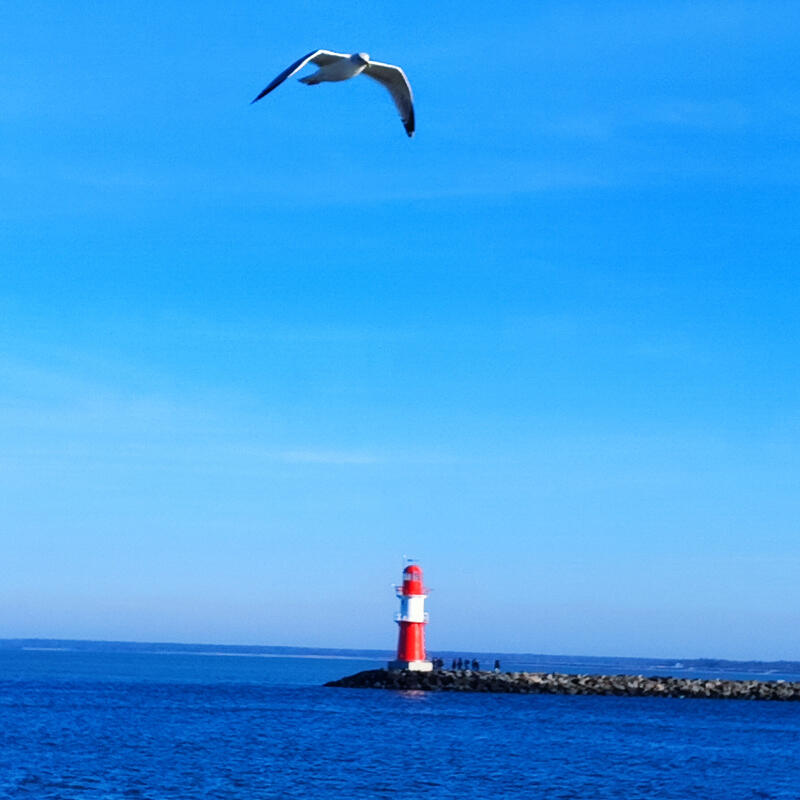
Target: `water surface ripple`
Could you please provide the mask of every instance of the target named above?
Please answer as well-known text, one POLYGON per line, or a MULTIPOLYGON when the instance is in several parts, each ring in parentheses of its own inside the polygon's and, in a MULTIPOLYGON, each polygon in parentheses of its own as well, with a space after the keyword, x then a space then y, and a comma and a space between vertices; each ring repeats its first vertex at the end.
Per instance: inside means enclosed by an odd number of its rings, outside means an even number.
POLYGON ((796 704, 619 697, 407 693, 322 688, 320 682, 375 663, 290 659, 258 659, 152 655, 125 656, 36 653, 0 658, 0 798, 70 798, 114 800, 118 798, 345 798, 613 798, 800 799, 800 709, 796 704))

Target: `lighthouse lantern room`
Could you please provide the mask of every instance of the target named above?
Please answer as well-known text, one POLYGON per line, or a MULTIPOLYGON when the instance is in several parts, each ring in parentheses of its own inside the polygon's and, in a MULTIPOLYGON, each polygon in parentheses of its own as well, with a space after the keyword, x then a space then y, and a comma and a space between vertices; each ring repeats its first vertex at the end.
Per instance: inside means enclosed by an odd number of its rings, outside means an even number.
POLYGON ((432 671, 432 662, 426 659, 424 636, 425 626, 428 620, 428 614, 423 610, 427 591, 423 584, 423 572, 417 564, 409 564, 404 568, 402 585, 394 587, 400 600, 400 612, 394 617, 399 626, 397 658, 389 663, 389 669, 397 670, 432 671))

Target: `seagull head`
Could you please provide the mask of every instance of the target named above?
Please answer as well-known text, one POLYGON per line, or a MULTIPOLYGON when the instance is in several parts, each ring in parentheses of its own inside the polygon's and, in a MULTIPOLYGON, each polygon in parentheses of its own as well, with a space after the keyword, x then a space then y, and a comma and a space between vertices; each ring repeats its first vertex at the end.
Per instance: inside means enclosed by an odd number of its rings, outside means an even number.
POLYGON ((368 53, 362 52, 352 54, 350 58, 357 63, 361 63, 365 66, 368 66, 370 57, 368 53))

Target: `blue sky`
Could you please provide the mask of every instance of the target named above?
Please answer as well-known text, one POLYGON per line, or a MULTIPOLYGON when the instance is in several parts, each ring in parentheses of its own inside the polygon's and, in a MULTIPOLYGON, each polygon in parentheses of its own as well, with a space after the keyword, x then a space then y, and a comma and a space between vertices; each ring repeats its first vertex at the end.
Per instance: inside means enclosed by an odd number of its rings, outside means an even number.
POLYGON ((317 3, 196 3, 11 2, 0 8, 0 436, 0 635, 365 647, 394 646, 392 583, 406 552, 419 558, 431 583, 429 644, 434 648, 563 653, 800 659, 800 417, 798 290, 800 91, 797 87, 800 10, 795 3, 756 2, 317 3), (248 102, 286 64, 314 47, 357 51, 403 66, 415 90, 418 133, 408 141, 387 95, 367 79, 309 89, 292 80, 254 107, 248 102))

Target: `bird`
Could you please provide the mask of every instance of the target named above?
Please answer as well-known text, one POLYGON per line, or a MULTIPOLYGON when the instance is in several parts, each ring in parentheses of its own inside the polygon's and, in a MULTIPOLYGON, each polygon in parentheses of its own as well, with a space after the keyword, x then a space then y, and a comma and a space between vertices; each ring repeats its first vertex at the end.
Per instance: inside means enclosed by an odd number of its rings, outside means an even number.
POLYGON ((364 52, 354 53, 349 55, 322 49, 317 49, 303 56, 288 67, 269 83, 250 103, 253 104, 271 92, 287 79, 311 62, 320 68, 314 73, 298 80, 307 85, 315 85, 325 82, 337 82, 347 80, 362 74, 375 80, 388 90, 400 115, 407 135, 411 138, 415 131, 415 120, 412 90, 406 75, 400 67, 371 60, 369 54, 364 52))

